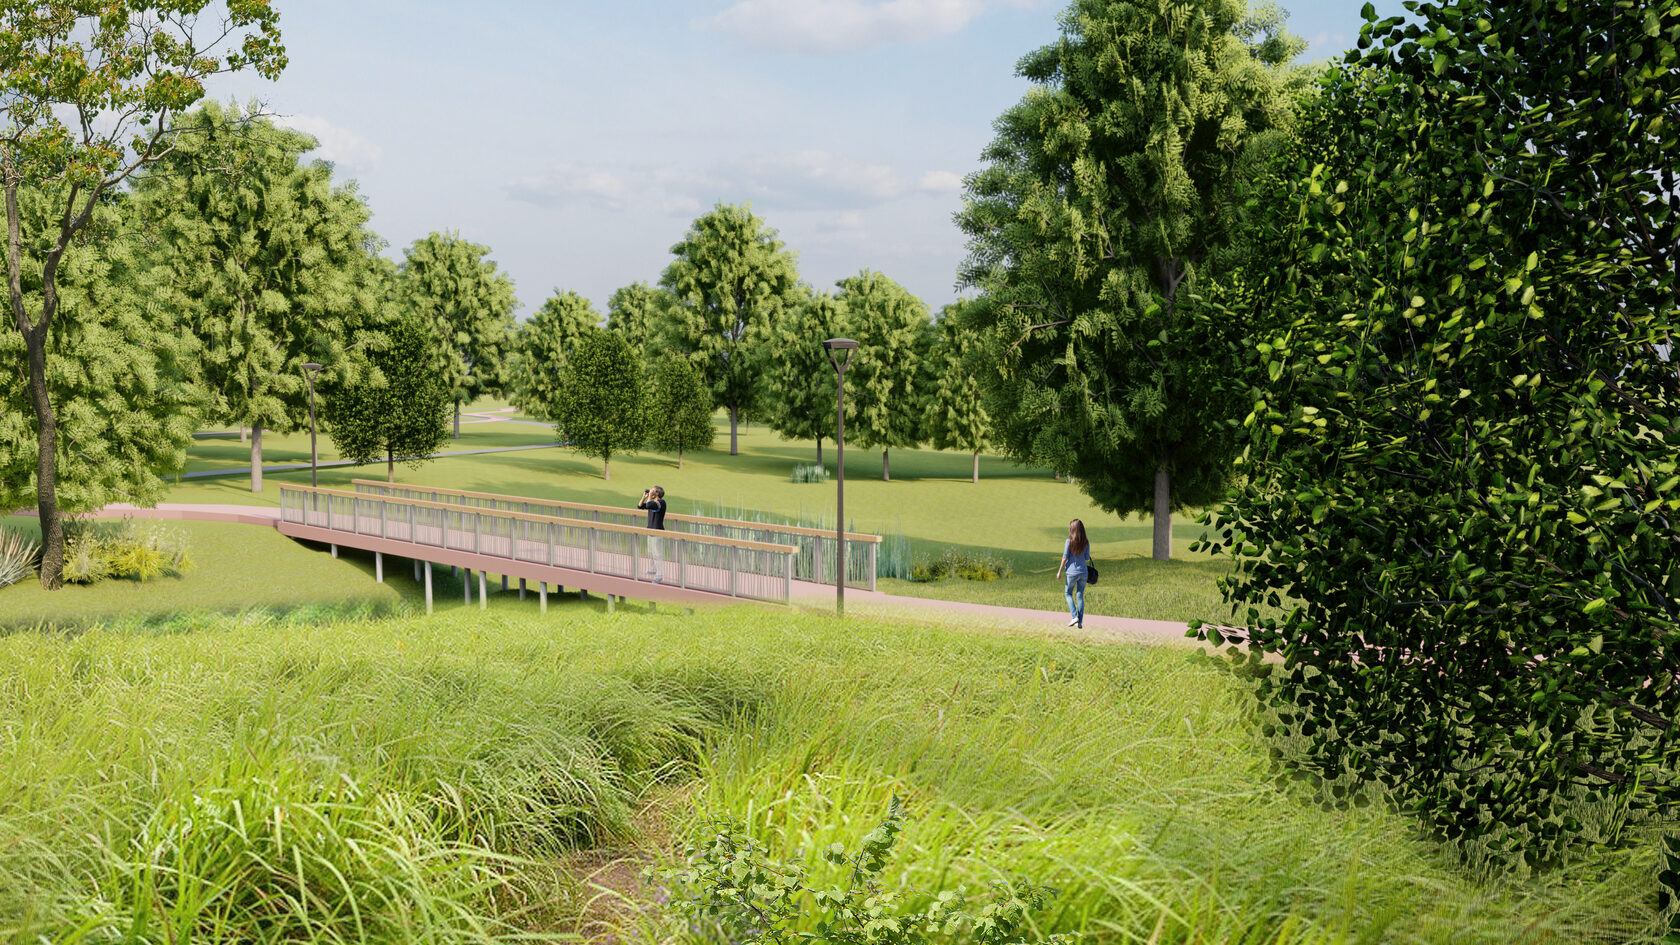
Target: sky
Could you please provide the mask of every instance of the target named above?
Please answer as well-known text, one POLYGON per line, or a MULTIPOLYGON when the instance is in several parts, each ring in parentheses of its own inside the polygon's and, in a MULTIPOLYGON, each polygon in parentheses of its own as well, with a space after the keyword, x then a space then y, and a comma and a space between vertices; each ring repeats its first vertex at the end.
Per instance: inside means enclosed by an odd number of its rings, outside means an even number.
MULTIPOLYGON (((802 278, 822 291, 865 268, 884 272, 936 309, 960 296, 954 274, 966 250, 951 216, 961 207, 961 179, 979 168, 997 116, 1021 99, 1030 85, 1013 74, 1021 56, 1056 39, 1064 0, 493 0, 275 0, 290 64, 276 82, 238 74, 209 86, 212 98, 260 102, 288 125, 316 136, 339 182, 355 181, 393 260, 430 231, 452 231, 480 245, 514 282, 523 319, 558 289, 590 297, 604 317, 611 292, 636 280, 656 282, 691 220, 718 203, 747 203, 797 255, 802 278)), ((1285 0, 1291 31, 1310 42, 1305 59, 1331 58, 1355 43, 1362 0, 1285 0)), ((1399 0, 1377 0, 1378 15, 1402 14, 1399 0)))

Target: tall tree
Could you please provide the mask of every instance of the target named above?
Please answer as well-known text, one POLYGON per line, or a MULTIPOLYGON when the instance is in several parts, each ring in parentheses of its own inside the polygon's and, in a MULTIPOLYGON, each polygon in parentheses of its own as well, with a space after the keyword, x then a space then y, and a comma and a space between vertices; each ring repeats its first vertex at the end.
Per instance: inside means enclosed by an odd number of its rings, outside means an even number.
POLYGON ((1077 0, 1062 17, 1062 38, 1023 57, 1016 73, 1038 86, 999 118, 984 169, 968 178, 959 224, 970 240, 960 279, 986 293, 986 333, 994 350, 996 403, 1017 405, 999 420, 999 441, 1016 459, 1045 461, 1074 475, 1102 508, 1115 512, 1149 511, 1154 517, 1153 557, 1170 558, 1172 509, 1207 504, 1223 495, 1235 446, 1224 421, 1234 405, 1209 398, 1200 358, 1211 344, 1185 310, 1184 296, 1228 244, 1239 183, 1286 141, 1301 74, 1286 65, 1305 45, 1283 31, 1280 15, 1251 16, 1244 0, 1077 0))
POLYGON ((645 444, 649 430, 648 395, 641 362, 621 335, 598 328, 583 334, 566 362, 545 414, 552 419, 562 440, 578 451, 603 459, 603 478, 610 480, 610 458, 616 454, 637 451, 645 444))
POLYGON ((763 389, 759 402, 764 405, 768 424, 784 438, 816 440, 818 466, 823 463, 823 440, 835 432, 836 374, 820 342, 825 339, 843 336, 848 332, 846 306, 829 293, 814 293, 791 308, 787 316, 771 326, 768 357, 762 376, 763 389))
POLYGON ((882 479, 890 480, 889 452, 892 447, 912 447, 923 440, 922 409, 929 381, 929 362, 934 332, 926 304, 886 275, 866 270, 855 276, 838 281, 836 299, 845 311, 842 321, 859 345, 848 368, 848 432, 862 448, 882 448, 882 479))
POLYGON ((583 335, 601 329, 601 318, 589 300, 575 292, 556 290, 532 318, 516 329, 513 345, 519 367, 509 386, 515 404, 538 419, 553 420, 545 411, 552 402, 567 360, 583 335))
POLYGON ((352 186, 333 187, 329 163, 304 163, 301 155, 317 146, 311 137, 211 102, 182 117, 175 148, 134 180, 137 202, 152 233, 155 263, 147 278, 157 298, 180 311, 185 329, 199 341, 195 377, 210 396, 210 416, 251 428, 251 491, 262 492, 262 435, 265 429, 287 431, 308 423, 307 383, 301 365, 309 361, 326 365, 323 381, 351 383, 361 360, 350 353, 372 341, 382 309, 373 260, 379 241, 366 226, 370 213, 352 186))
POLYGON ((250 68, 272 80, 286 64, 276 13, 266 0, 224 0, 220 27, 197 33, 198 17, 210 0, 177 0, 164 12, 144 0, 114 0, 96 5, 64 0, 0 5, 0 32, 5 52, 0 58, 0 107, 5 127, 0 134, 0 186, 4 189, 7 226, 7 274, 12 321, 24 341, 24 355, 17 372, 27 377, 36 435, 35 491, 42 535, 40 582, 49 591, 62 587, 63 525, 57 494, 57 461, 61 450, 47 367, 59 314, 58 273, 73 239, 89 226, 102 199, 137 170, 169 150, 175 118, 203 97, 205 81, 215 75, 250 68), (23 231, 20 188, 62 182, 53 223, 33 234, 23 231), (38 289, 25 290, 25 240, 37 249, 38 289))
POLYGON ((447 442, 452 393, 439 369, 443 351, 430 323, 409 315, 384 326, 384 342, 366 355, 374 370, 361 373, 359 382, 325 384, 321 391, 322 423, 341 455, 360 464, 385 458, 388 481, 394 481, 394 463, 399 457, 416 468, 447 442))
POLYGON ((477 397, 499 391, 503 386, 503 362, 510 348, 514 326, 513 313, 517 305, 512 281, 488 257, 490 248, 461 239, 458 234, 433 232, 410 245, 401 268, 400 294, 405 311, 433 320, 446 349, 445 374, 453 392, 454 406, 453 437, 460 437, 460 408, 477 397))
POLYGON ((687 359, 667 354, 656 362, 651 388, 649 414, 649 444, 655 449, 676 453, 678 469, 683 468, 683 452, 710 447, 716 435, 712 422, 713 405, 710 394, 699 371, 687 359))
MULTIPOLYGON (((177 331, 175 311, 152 302, 140 287, 132 207, 126 194, 112 192, 96 208, 91 222, 64 252, 57 275, 59 317, 51 335, 45 375, 57 422, 55 485, 59 508, 73 514, 120 501, 143 505, 156 503, 166 486, 160 475, 182 467, 203 399, 189 377, 192 340, 177 331)), ((13 511, 36 498, 38 439, 31 423, 31 397, 27 372, 0 371, 0 510, 13 511)), ((21 186, 17 194, 22 232, 43 233, 62 206, 62 182, 44 188, 21 186)), ((23 288, 28 295, 40 292, 38 246, 32 239, 23 244, 23 288)), ((18 332, 0 332, 0 363, 22 364, 26 342, 18 332)))
POLYGON ((972 483, 979 482, 979 455, 991 437, 991 423, 980 381, 986 356, 979 337, 969 324, 977 302, 961 301, 945 306, 937 322, 937 340, 928 360, 929 379, 923 417, 924 434, 935 448, 964 450, 973 453, 972 483))
MULTIPOLYGON (((1574 815, 1585 802, 1670 825, 1680 796, 1680 647, 1680 528, 1680 379, 1671 345, 1680 326, 1680 210, 1675 170, 1680 4, 1449 2, 1419 6, 1422 23, 1369 22, 1353 63, 1333 76, 1278 179, 1259 189, 1251 279, 1236 303, 1271 330, 1258 337, 1246 485, 1216 516, 1213 546, 1240 559, 1227 593, 1245 629, 1217 635, 1284 658, 1262 686, 1306 766, 1324 775, 1376 782, 1461 850, 1480 849, 1499 859, 1546 862, 1588 839, 1574 815), (1260 616, 1283 599, 1292 604, 1280 620, 1260 616)), ((1657 878, 1671 895, 1680 887, 1680 842, 1667 836, 1657 878)))
POLYGON ((647 346, 662 344, 668 333, 666 310, 670 301, 667 293, 641 280, 615 290, 609 300, 607 315, 607 328, 620 334, 637 350, 647 353, 647 346))
POLYGON ((715 401, 730 412, 730 455, 738 455, 737 425, 743 412, 755 407, 768 330, 798 300, 800 291, 795 256, 747 207, 721 204, 692 223, 683 240, 670 249, 675 259, 665 270, 660 285, 671 294, 670 341, 676 350, 691 357, 704 372, 715 401))

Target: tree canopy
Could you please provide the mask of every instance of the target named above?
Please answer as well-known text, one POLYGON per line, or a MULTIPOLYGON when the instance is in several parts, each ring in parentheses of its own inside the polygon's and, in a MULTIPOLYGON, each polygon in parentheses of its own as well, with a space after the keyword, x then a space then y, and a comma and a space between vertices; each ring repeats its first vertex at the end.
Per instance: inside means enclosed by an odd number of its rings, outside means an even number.
POLYGON ((670 248, 675 259, 665 268, 660 285, 671 295, 669 340, 678 352, 690 356, 702 370, 716 403, 730 411, 730 453, 738 454, 736 426, 742 414, 756 407, 768 331, 799 299, 800 289, 795 259, 772 230, 746 207, 719 204, 714 210, 694 220, 681 242, 670 248))
POLYGON ((509 386, 515 405, 540 419, 551 420, 546 411, 553 402, 566 363, 582 335, 601 329, 601 318, 589 300, 575 292, 557 290, 530 319, 516 329, 513 344, 519 367, 518 376, 511 379, 509 386))
POLYGON ((635 350, 646 352, 649 345, 661 344, 668 333, 665 312, 669 305, 669 297, 663 290, 652 287, 644 281, 639 281, 615 290, 609 300, 606 327, 622 335, 635 350))
POLYGON ((445 349, 444 371, 455 402, 453 435, 459 437, 460 407, 478 397, 503 389, 503 363, 509 351, 514 326, 513 313, 517 305, 512 281, 488 257, 490 248, 464 240, 458 234, 433 232, 410 245, 402 263, 399 295, 406 311, 432 320, 445 349))
POLYGON ((415 468, 432 457, 449 438, 448 426, 452 395, 438 367, 441 349, 431 324, 411 315, 385 325, 383 344, 366 355, 375 370, 362 373, 359 381, 324 384, 320 392, 322 424, 342 456, 361 464, 385 458, 388 481, 394 481, 394 463, 400 458, 415 468))
POLYGON ((1235 446, 1223 422, 1232 408, 1204 387, 1203 352, 1222 350, 1185 311, 1185 290, 1214 269, 1229 239, 1239 184, 1286 140, 1300 76, 1286 65, 1305 45, 1287 34, 1277 13, 1251 13, 1244 0, 1191 0, 1172 4, 1111 0, 1078 0, 1062 15, 1062 38, 1023 57, 1016 73, 1036 86, 996 121, 997 137, 982 155, 987 165, 968 179, 959 224, 970 240, 960 280, 987 295, 983 316, 994 369, 999 442, 1014 457, 1071 471, 1101 508, 1115 512, 1149 511, 1154 517, 1154 558, 1170 558, 1172 509, 1201 506, 1223 495, 1235 446))
POLYGON ((936 449, 959 449, 973 454, 972 482, 979 482, 979 452, 987 446, 991 435, 991 422, 980 379, 984 374, 985 351, 978 335, 971 326, 976 302, 961 301, 945 306, 937 322, 937 338, 928 357, 926 395, 922 421, 924 435, 936 449))
POLYGON ((667 354, 655 363, 649 400, 649 445, 655 449, 676 453, 679 470, 683 465, 683 452, 710 447, 717 433, 712 424, 713 403, 700 372, 687 359, 667 354))
POLYGON ((649 401, 642 363, 620 334, 596 328, 580 336, 561 373, 560 381, 546 410, 562 439, 572 448, 603 460, 603 479, 610 479, 610 459, 616 454, 638 451, 646 442, 650 426, 649 401))
POLYGON ((813 293, 792 308, 770 328, 767 361, 761 377, 763 388, 760 399, 770 426, 784 438, 816 440, 818 465, 823 461, 822 441, 836 432, 836 373, 820 343, 824 340, 848 334, 847 307, 831 293, 813 293))
POLYGON ((890 278, 880 273, 866 270, 858 275, 838 281, 836 299, 845 311, 843 322, 859 345, 847 369, 847 435, 857 446, 882 449, 882 479, 890 479, 889 451, 894 447, 913 447, 923 440, 922 414, 929 383, 928 360, 932 350, 933 328, 926 304, 890 278))

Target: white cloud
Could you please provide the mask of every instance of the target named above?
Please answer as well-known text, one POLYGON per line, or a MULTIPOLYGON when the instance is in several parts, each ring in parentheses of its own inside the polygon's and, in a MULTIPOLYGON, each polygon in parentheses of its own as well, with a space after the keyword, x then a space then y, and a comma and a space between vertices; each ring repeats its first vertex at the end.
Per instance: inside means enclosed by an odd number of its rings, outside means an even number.
POLYGON ((911 42, 956 32, 964 28, 985 6, 984 0, 885 0, 876 3, 863 0, 740 0, 725 10, 700 21, 701 26, 731 35, 754 48, 778 52, 838 53, 855 51, 900 42, 911 42))
POLYGON ((322 158, 345 170, 370 169, 380 162, 382 152, 378 145, 349 130, 336 125, 322 117, 310 115, 294 115, 275 118, 276 124, 294 129, 316 138, 320 146, 309 156, 322 158))
POLYGON ((716 203, 750 201, 757 207, 785 210, 845 211, 873 207, 917 193, 950 194, 960 189, 961 176, 947 170, 931 170, 913 178, 887 165, 865 162, 819 150, 755 153, 725 161, 698 172, 660 165, 619 165, 565 164, 509 182, 504 188, 509 198, 546 207, 580 203, 617 212, 632 208, 672 215, 691 216, 716 203))
POLYGON ((1332 33, 1328 31, 1319 31, 1310 39, 1303 58, 1308 61, 1313 61, 1337 56, 1351 47, 1352 42, 1346 33, 1332 33))

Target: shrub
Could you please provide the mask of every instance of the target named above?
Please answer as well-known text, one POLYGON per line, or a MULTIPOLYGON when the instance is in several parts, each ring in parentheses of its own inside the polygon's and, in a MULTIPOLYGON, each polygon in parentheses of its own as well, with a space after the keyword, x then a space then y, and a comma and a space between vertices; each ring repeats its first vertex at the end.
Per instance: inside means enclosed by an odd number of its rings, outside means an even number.
POLYGON ((0 528, 0 588, 19 582, 27 577, 34 571, 39 550, 38 544, 21 533, 0 528))
POLYGON ((825 467, 819 464, 795 465, 789 481, 796 483, 821 483, 829 481, 829 475, 825 467))
POLYGON ((126 518, 114 526, 107 523, 76 522, 67 528, 64 579, 67 583, 94 584, 108 577, 129 578, 142 582, 166 575, 182 575, 194 567, 184 531, 153 524, 141 529, 133 519, 126 518))
POLYGON ((991 581, 1010 576, 1013 570, 1010 562, 995 555, 969 552, 954 548, 947 548, 940 557, 919 559, 910 567, 909 580, 917 582, 931 582, 950 576, 979 581, 991 581))

